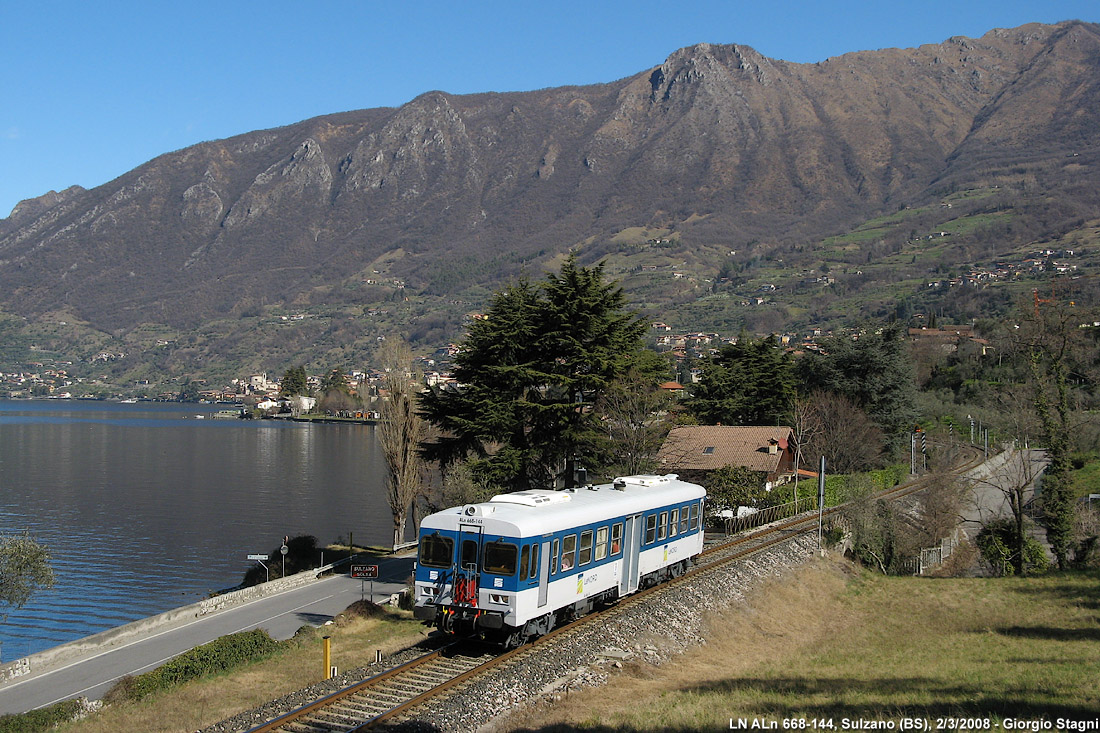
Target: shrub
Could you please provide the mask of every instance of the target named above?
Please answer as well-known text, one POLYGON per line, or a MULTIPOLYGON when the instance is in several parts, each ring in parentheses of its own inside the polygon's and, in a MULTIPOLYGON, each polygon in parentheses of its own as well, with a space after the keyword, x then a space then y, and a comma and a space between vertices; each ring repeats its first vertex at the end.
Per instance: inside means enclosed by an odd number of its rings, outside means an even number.
POLYGON ((80 700, 67 700, 44 708, 33 710, 19 714, 11 714, 0 716, 0 733, 41 733, 55 729, 58 725, 72 720, 79 716, 85 709, 84 703, 80 700))
MULTIPOLYGON (((976 543, 984 560, 995 574, 1004 576, 1013 575, 1015 570, 1012 560, 1015 554, 1014 539, 1014 523, 1008 519, 993 520, 982 527, 976 539, 976 543)), ((1039 542, 1027 535, 1024 540, 1024 572, 1045 572, 1049 564, 1045 551, 1039 542)))
POLYGON ((222 637, 212 642, 194 648, 174 658, 160 667, 142 675, 122 678, 108 693, 107 699, 113 701, 124 699, 139 700, 155 692, 166 689, 205 675, 222 672, 269 657, 282 646, 263 629, 255 629, 222 637))

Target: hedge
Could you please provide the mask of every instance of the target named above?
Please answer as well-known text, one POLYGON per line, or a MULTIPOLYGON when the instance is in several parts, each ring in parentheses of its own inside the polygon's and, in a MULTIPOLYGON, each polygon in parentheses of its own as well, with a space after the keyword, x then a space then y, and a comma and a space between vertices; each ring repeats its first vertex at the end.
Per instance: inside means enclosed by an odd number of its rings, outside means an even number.
POLYGON ((19 714, 9 714, 0 716, 0 733, 43 733, 55 729, 58 725, 75 719, 83 710, 83 703, 78 700, 68 700, 44 708, 33 710, 19 714))
POLYGON ((110 693, 108 697, 121 697, 138 700, 148 695, 206 675, 222 672, 269 657, 283 646, 275 640, 263 629, 255 629, 225 636, 185 652, 156 669, 138 676, 123 678, 110 693))

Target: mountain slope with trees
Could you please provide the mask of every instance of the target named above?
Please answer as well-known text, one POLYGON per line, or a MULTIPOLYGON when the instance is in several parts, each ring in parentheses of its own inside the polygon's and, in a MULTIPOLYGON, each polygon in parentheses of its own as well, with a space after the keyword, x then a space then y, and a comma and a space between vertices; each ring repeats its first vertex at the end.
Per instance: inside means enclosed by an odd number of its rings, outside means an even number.
MULTIPOLYGON (((484 304, 489 289, 522 273, 554 268, 571 248, 585 265, 607 259, 612 274, 682 266, 692 276, 675 281, 631 277, 624 284, 631 299, 653 311, 691 305, 723 281, 750 280, 754 272, 845 267, 835 292, 860 291, 871 277, 856 266, 909 252, 906 242, 953 221, 962 221, 950 246, 933 253, 911 251, 914 278, 1035 241, 1057 241, 1089 228, 1100 200, 1097 172, 1100 151, 1100 27, 1075 21, 1052 26, 1035 24, 915 48, 857 52, 806 65, 770 59, 745 46, 700 44, 677 51, 658 66, 606 85, 458 96, 431 91, 398 108, 339 113, 171 152, 91 191, 75 187, 21 203, 0 226, 0 326, 15 329, 6 349, 56 351, 69 342, 92 354, 122 352, 111 368, 130 375, 194 373, 222 360, 277 371, 297 361, 344 363, 374 351, 373 339, 356 340, 380 320, 418 345, 444 342, 458 333, 462 312, 484 304), (313 321, 272 325, 278 317, 299 312, 313 321), (980 192, 945 209, 945 195, 980 192), (841 238, 879 217, 866 234, 841 238)), ((799 315, 788 308, 731 317, 763 333, 799 315)), ((859 306, 871 312, 897 300, 898 291, 859 306)), ((814 311, 826 316, 829 298, 814 311)))

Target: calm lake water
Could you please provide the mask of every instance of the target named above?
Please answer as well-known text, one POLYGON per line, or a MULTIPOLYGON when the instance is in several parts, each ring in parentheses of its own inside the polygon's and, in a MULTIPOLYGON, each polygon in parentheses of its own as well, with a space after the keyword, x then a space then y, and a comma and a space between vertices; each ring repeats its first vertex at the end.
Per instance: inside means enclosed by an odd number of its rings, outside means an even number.
POLYGON ((56 588, 40 592, 0 625, 0 653, 5 662, 127 622, 197 601, 212 591, 236 585, 249 565, 247 554, 268 553, 279 546, 284 535, 314 534, 322 545, 353 533, 357 544, 390 542, 393 533, 385 492, 385 466, 371 426, 210 419, 217 406, 156 403, 125 404, 73 401, 0 401, 0 534, 28 531, 52 549, 56 588))

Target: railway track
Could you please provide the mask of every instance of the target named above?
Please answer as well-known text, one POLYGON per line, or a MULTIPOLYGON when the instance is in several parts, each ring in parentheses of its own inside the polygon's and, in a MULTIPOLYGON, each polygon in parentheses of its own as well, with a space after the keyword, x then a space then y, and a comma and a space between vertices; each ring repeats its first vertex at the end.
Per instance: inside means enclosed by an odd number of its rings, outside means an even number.
POLYGON ((484 651, 470 653, 470 646, 457 643, 429 653, 331 694, 251 729, 248 733, 321 733, 364 730, 390 718, 398 712, 423 700, 441 694, 474 674, 483 672, 483 666, 497 659, 498 655, 484 651))
MULTIPOLYGON (((695 567, 680 577, 625 597, 612 606, 585 616, 517 649, 500 653, 472 643, 456 643, 429 653, 324 697, 251 729, 246 733, 346 733, 369 730, 383 724, 408 720, 414 710, 426 702, 449 694, 492 670, 522 664, 528 656, 545 653, 548 648, 584 631, 592 623, 614 624, 617 616, 625 614, 651 599, 652 594, 674 590, 676 585, 786 542, 797 536, 817 531, 818 513, 813 511, 779 521, 708 548, 699 556, 695 567)), ((929 478, 921 478, 877 493, 876 498, 896 500, 928 488, 929 478)), ((982 463, 978 455, 955 469, 954 473, 961 474, 982 463)), ((827 508, 822 516, 832 518, 843 510, 843 506, 827 508)))

